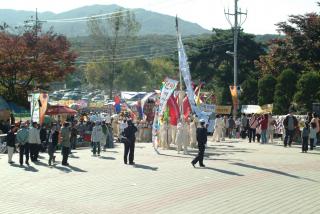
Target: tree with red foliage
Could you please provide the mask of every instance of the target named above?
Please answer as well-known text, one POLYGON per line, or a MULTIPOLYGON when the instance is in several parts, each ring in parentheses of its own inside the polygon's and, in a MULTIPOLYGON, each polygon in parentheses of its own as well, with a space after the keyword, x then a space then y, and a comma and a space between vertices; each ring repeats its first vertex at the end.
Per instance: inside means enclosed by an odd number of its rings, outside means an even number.
POLYGON ((6 24, 0 27, 0 82, 2 89, 2 93, 7 100, 14 101, 26 101, 27 97, 27 91, 35 88, 35 82, 40 90, 44 85, 53 81, 62 80, 68 74, 75 70, 74 63, 77 56, 74 52, 70 50, 71 46, 65 36, 56 34, 51 30, 43 33, 40 26, 31 26, 33 27, 24 26, 22 33, 12 32, 6 24))

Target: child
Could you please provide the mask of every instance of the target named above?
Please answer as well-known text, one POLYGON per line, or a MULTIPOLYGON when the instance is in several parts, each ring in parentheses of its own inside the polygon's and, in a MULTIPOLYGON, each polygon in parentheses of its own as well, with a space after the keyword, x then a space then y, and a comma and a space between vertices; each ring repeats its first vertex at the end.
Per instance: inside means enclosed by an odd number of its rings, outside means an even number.
POLYGON ((302 152, 307 152, 308 150, 308 140, 310 132, 309 127, 309 126, 308 122, 305 122, 305 125, 302 131, 302 152))
POLYGON ((310 139, 310 150, 313 150, 314 144, 316 143, 317 137, 317 127, 316 123, 312 122, 311 125, 309 137, 310 139))

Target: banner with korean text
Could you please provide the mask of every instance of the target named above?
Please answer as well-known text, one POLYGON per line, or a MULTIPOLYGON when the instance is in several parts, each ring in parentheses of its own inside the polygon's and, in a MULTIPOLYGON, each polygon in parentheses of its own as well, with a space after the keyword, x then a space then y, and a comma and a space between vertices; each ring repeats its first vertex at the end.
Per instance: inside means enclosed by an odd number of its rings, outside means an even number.
POLYGON ((168 78, 166 78, 162 89, 161 91, 159 107, 159 114, 160 116, 163 115, 164 111, 166 107, 167 102, 169 98, 175 89, 178 83, 178 81, 168 78))

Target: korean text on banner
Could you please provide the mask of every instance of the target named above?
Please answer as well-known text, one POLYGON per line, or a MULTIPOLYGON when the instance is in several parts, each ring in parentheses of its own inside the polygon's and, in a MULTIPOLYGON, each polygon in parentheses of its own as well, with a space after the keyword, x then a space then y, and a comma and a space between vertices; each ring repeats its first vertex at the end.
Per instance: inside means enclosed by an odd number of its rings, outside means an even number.
POLYGON ((162 89, 160 97, 159 110, 159 115, 163 115, 163 113, 164 111, 168 100, 171 95, 176 87, 178 83, 178 81, 168 78, 166 78, 164 85, 162 89))
POLYGON ((216 115, 217 114, 227 115, 231 113, 231 111, 232 107, 230 106, 218 106, 220 105, 216 106, 215 111, 216 115))

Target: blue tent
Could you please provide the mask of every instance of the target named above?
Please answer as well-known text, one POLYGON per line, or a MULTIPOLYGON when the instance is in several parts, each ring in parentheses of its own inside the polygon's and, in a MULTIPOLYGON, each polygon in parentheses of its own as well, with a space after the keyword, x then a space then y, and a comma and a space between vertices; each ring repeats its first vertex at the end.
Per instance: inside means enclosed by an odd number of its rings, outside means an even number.
POLYGON ((12 102, 8 102, 8 105, 12 113, 17 117, 26 117, 30 116, 30 111, 27 109, 12 102))
POLYGON ((0 110, 10 110, 10 108, 7 102, 0 96, 0 110))

